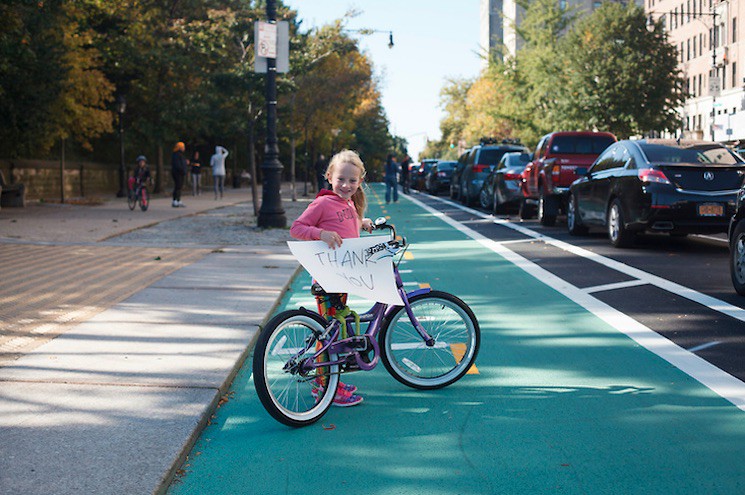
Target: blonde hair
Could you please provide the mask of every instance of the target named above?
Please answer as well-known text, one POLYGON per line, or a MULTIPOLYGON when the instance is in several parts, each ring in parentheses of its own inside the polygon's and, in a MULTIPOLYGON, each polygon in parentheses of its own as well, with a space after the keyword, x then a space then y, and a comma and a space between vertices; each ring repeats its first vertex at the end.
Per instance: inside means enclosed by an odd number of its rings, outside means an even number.
POLYGON ((360 170, 360 186, 351 198, 355 206, 359 218, 362 219, 367 206, 366 195, 363 188, 366 172, 363 161, 355 151, 345 149, 334 155, 330 161, 325 173, 325 177, 330 180, 331 175, 336 166, 345 163, 352 164, 360 170))

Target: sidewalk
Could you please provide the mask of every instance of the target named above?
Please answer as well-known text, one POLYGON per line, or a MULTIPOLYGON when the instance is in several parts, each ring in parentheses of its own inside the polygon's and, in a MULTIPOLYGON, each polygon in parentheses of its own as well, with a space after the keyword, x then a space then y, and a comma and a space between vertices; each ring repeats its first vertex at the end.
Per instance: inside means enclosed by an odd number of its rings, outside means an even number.
MULTIPOLYGON (((86 246, 94 251, 119 246, 157 246, 181 252, 203 249, 203 255, 158 280, 150 279, 130 297, 65 330, 62 334, 12 361, 0 366, 0 493, 49 494, 143 494, 162 492, 216 407, 243 362, 260 326, 269 314, 298 267, 283 241, 289 237, 285 229, 258 230, 239 226, 234 219, 253 216, 249 189, 227 190, 224 202, 216 202, 211 194, 199 198, 183 197, 188 208, 171 208, 168 198, 156 198, 148 212, 129 211, 123 199, 95 207, 52 205, 0 210, 0 250, 23 243, 47 246, 86 246), (236 238, 214 242, 227 228, 236 238)), ((308 201, 288 204, 288 188, 282 188, 289 223, 308 201)), ((63 279, 55 291, 67 291, 63 279)))

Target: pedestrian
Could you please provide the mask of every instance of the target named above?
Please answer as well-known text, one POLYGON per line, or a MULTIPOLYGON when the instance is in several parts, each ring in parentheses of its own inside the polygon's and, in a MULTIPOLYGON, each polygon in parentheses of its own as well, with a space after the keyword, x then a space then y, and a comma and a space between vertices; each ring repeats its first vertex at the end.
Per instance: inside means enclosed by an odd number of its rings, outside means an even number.
POLYGON ((192 192, 193 196, 199 196, 201 193, 201 163, 199 151, 195 151, 193 155, 191 160, 190 165, 192 184, 192 192))
MULTIPOLYGON (((361 230, 372 231, 373 225, 371 219, 363 217, 366 206, 366 196, 362 186, 366 171, 362 161, 356 151, 344 150, 333 156, 325 174, 332 190, 322 189, 291 227, 290 234, 293 238, 303 240, 322 240, 331 248, 335 249, 342 245, 344 238, 358 238, 361 230)), ((341 293, 326 293, 320 285, 314 282, 310 292, 316 297, 319 313, 328 319, 332 318, 338 311, 346 308, 347 294, 341 293)), ((358 389, 353 385, 339 382, 333 404, 342 407, 354 406, 362 402, 363 398, 355 393, 358 389)), ((326 377, 317 377, 314 386, 314 396, 326 383, 326 377)))
POLYGON ((396 203, 398 199, 398 190, 397 186, 398 178, 398 165, 393 154, 389 154, 385 165, 384 178, 386 189, 385 196, 386 204, 390 203, 391 199, 396 203))
POLYGON ((408 154, 406 154, 401 164, 401 176, 402 192, 405 194, 409 194, 410 175, 410 171, 411 159, 408 154))
POLYGON ((178 142, 175 146, 172 155, 171 163, 172 167, 172 176, 174 181, 174 185, 172 207, 182 207, 186 206, 181 202, 181 192, 187 171, 188 161, 184 156, 185 148, 185 144, 182 142, 178 142))
POLYGON ((314 165, 314 169, 316 174, 317 187, 319 192, 323 189, 327 188, 327 182, 325 176, 326 171, 328 166, 327 160, 323 154, 319 154, 319 156, 314 165))
POLYGON ((219 196, 222 200, 223 194, 225 177, 226 173, 225 164, 225 160, 229 153, 228 150, 221 146, 215 146, 215 153, 211 158, 210 163, 212 170, 213 180, 214 186, 215 200, 218 200, 218 193, 219 191, 219 196))

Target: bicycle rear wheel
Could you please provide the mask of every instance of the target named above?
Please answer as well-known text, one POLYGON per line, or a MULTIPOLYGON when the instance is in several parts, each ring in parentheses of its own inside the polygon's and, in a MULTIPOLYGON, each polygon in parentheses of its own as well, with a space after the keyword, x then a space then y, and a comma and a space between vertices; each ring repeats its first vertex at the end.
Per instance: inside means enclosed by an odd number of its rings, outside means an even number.
MULTIPOLYGON (((272 417, 286 425, 296 427, 304 426, 314 423, 324 415, 332 404, 339 380, 339 365, 311 369, 307 372, 299 371, 299 364, 316 353, 316 336, 323 332, 327 322, 319 315, 306 310, 293 310, 283 312, 273 318, 262 330, 254 350, 253 363, 253 374, 255 389, 263 406, 272 417)), ((336 360, 336 355, 325 353, 319 358, 323 361, 336 360)))
POLYGON ((439 291, 433 291, 410 298, 410 303, 413 314, 429 335, 435 339, 434 346, 427 346, 409 318, 405 308, 401 307, 387 316, 383 324, 379 338, 382 360, 389 373, 398 381, 408 386, 419 389, 435 389, 444 387, 455 382, 468 372, 475 360, 480 346, 480 330, 478 322, 472 311, 462 300, 451 294, 439 291))
POLYGON ((134 190, 132 189, 128 189, 127 197, 128 199, 128 206, 130 210, 134 210, 137 202, 137 198, 134 190))
POLYGON ((149 205, 147 188, 143 187, 140 191, 140 195, 139 199, 140 207, 142 211, 147 211, 149 205))

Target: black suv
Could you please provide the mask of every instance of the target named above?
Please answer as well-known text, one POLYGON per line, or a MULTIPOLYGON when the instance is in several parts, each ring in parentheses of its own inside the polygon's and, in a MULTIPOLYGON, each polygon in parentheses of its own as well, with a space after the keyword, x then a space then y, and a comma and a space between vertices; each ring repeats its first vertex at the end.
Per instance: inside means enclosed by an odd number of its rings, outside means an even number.
POLYGON ((730 268, 732 282, 735 289, 738 294, 745 296, 745 183, 739 191, 736 197, 736 205, 735 212, 730 221, 729 228, 730 268))
MULTIPOLYGON (((485 179, 498 163, 505 153, 512 152, 529 153, 528 149, 517 141, 511 140, 503 140, 497 144, 494 140, 482 139, 481 144, 475 146, 462 155, 458 162, 461 167, 458 171, 457 186, 453 188, 451 183, 451 190, 457 191, 457 197, 464 205, 471 205, 477 201, 485 179)), ((456 180, 454 173, 452 181, 456 180)))

